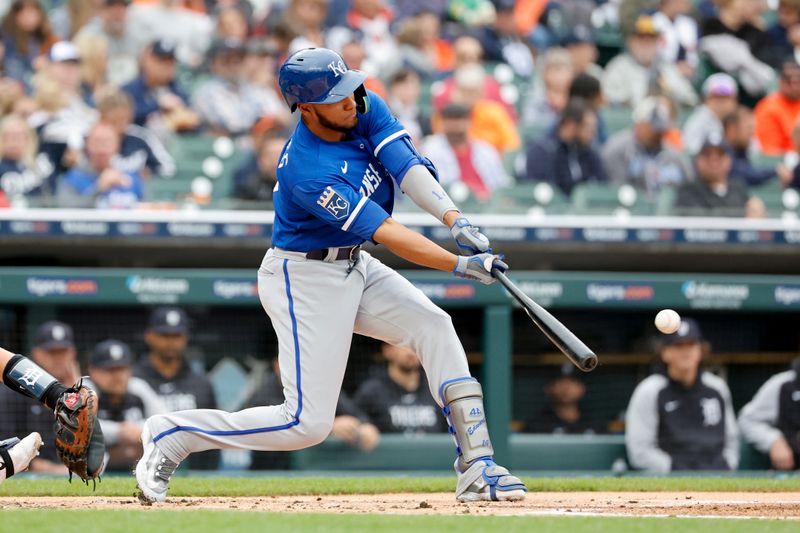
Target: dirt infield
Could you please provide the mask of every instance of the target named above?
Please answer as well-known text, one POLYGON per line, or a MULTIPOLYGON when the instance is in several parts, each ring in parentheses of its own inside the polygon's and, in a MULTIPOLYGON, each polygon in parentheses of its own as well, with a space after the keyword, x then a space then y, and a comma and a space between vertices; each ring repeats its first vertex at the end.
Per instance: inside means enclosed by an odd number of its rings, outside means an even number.
POLYGON ((800 519, 800 493, 735 493, 601 492, 555 492, 551 493, 531 493, 524 502, 462 504, 455 502, 452 493, 319 496, 239 497, 176 497, 165 503, 143 508, 134 497, 0 497, 0 509, 146 509, 181 510, 208 509, 283 512, 350 513, 511 515, 568 515, 723 517, 800 519))

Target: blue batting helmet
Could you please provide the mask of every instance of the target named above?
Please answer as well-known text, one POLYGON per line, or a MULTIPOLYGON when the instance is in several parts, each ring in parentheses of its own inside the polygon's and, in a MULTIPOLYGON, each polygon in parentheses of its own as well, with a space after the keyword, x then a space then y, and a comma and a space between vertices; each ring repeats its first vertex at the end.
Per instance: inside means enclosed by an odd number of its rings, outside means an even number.
POLYGON ((293 113, 299 103, 309 103, 328 104, 338 102, 356 92, 361 113, 366 109, 366 92, 363 85, 367 75, 361 71, 349 69, 339 54, 326 48, 308 48, 297 51, 288 58, 281 67, 279 73, 279 85, 283 96, 293 113))

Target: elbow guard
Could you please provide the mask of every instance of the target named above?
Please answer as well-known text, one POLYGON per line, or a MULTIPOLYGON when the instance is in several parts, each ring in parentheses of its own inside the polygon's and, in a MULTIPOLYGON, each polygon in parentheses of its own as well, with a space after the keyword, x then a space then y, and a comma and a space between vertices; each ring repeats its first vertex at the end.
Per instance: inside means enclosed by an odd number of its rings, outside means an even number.
POLYGON ((413 165, 423 165, 428 169, 437 181, 439 180, 438 172, 432 162, 427 158, 420 154, 408 136, 403 136, 381 148, 377 155, 381 163, 394 178, 398 185, 401 183, 407 172, 413 165))

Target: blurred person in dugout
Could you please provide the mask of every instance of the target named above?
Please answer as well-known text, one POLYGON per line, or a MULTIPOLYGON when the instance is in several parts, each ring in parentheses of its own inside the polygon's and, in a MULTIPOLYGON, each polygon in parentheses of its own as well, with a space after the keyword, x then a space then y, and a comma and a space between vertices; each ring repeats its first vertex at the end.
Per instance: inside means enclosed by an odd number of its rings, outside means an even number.
MULTIPOLYGON (((350 446, 364 452, 369 452, 376 448, 380 440, 380 432, 376 426, 370 422, 365 412, 342 390, 338 398, 333 425, 330 436, 337 437, 350 446)), ((280 373, 280 369, 277 356, 273 356, 270 362, 272 372, 265 375, 248 402, 248 407, 257 407, 267 405, 278 405, 284 402, 284 396, 280 373)), ((289 459, 289 453, 277 451, 269 452, 261 452, 253 451, 251 455, 250 470, 279 469, 289 469, 291 465, 289 459)))
POLYGON ((525 421, 525 431, 533 433, 574 434, 595 434, 603 431, 584 417, 581 410, 580 403, 586 392, 586 386, 577 374, 576 367, 570 363, 564 363, 558 369, 558 374, 548 382, 544 388, 544 392, 547 397, 547 402, 538 415, 525 421))
POLYGON ((432 135, 426 138, 421 149, 422 153, 431 160, 439 171, 439 181, 444 187, 459 182, 464 184, 478 201, 489 201, 495 189, 512 185, 513 181, 507 174, 499 154, 493 146, 479 139, 469 138, 470 120, 470 110, 464 106, 452 103, 444 108, 441 114, 443 133, 432 135))
MULTIPOLYGON (((45 444, 40 451, 40 455, 31 462, 29 471, 42 473, 64 475, 68 473, 66 467, 58 460, 54 446, 53 412, 37 401, 19 394, 3 386, 0 390, 0 435, 6 436, 17 435, 26 435, 34 431, 40 433, 45 444)), ((31 359, 65 386, 73 386, 81 376, 78 363, 73 330, 69 325, 58 321, 49 321, 42 324, 36 332, 36 344, 31 351, 31 359)))
POLYGON ((144 421, 151 416, 166 412, 163 402, 148 384, 143 380, 132 376, 133 355, 129 345, 116 340, 110 339, 99 343, 94 347, 89 360, 89 368, 90 386, 98 393, 99 407, 97 417, 101 425, 109 457, 107 461, 106 471, 122 471, 129 472, 142 453, 141 432, 144 421))
POLYGON ((735 470, 739 463, 739 435, 729 389, 724 380, 700 368, 702 361, 709 348, 704 341, 699 325, 693 318, 683 318, 679 328, 674 334, 660 335, 658 353, 663 366, 659 366, 657 371, 638 384, 630 400, 625 417, 626 428, 625 439, 629 460, 632 467, 654 473, 665 473, 682 470, 735 470))
POLYGON ((779 470, 795 470, 800 468, 800 358, 796 358, 789 370, 774 375, 761 386, 749 403, 742 408, 739 415, 739 425, 745 440, 761 452, 768 455, 772 466, 779 470))
POLYGON ((762 218, 766 216, 766 209, 762 200, 756 196, 751 195, 745 182, 739 179, 731 179, 732 157, 722 134, 712 133, 706 138, 694 160, 696 179, 682 184, 678 189, 674 209, 676 214, 693 216, 744 216, 748 218, 762 218))
POLYGON ((367 415, 372 423, 383 433, 402 433, 408 435, 414 435, 446 432, 447 428, 445 421, 425 384, 426 383, 418 356, 410 348, 382 343, 380 353, 387 362, 385 367, 375 369, 375 374, 360 385, 354 396, 354 401, 367 415))
MULTIPOLYGON (((167 412, 192 409, 216 409, 217 405, 212 385, 206 375, 190 366, 186 357, 187 348, 189 341, 189 318, 183 309, 171 306, 164 306, 154 309, 150 316, 143 336, 149 352, 139 359, 133 370, 134 375, 146 381, 156 392, 164 404, 167 412)), ((219 449, 195 454, 189 460, 189 469, 213 470, 218 467, 220 455, 219 449)))

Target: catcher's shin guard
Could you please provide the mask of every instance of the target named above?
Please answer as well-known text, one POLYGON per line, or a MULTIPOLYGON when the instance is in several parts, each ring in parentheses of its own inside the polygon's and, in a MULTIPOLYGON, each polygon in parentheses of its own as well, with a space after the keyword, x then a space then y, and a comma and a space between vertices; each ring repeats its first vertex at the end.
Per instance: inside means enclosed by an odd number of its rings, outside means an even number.
POLYGON ((480 458, 490 458, 494 452, 490 439, 485 416, 482 387, 473 377, 460 380, 447 383, 441 388, 441 394, 444 405, 442 410, 448 421, 449 431, 455 438, 459 470, 463 471, 467 469, 471 463, 480 458))

